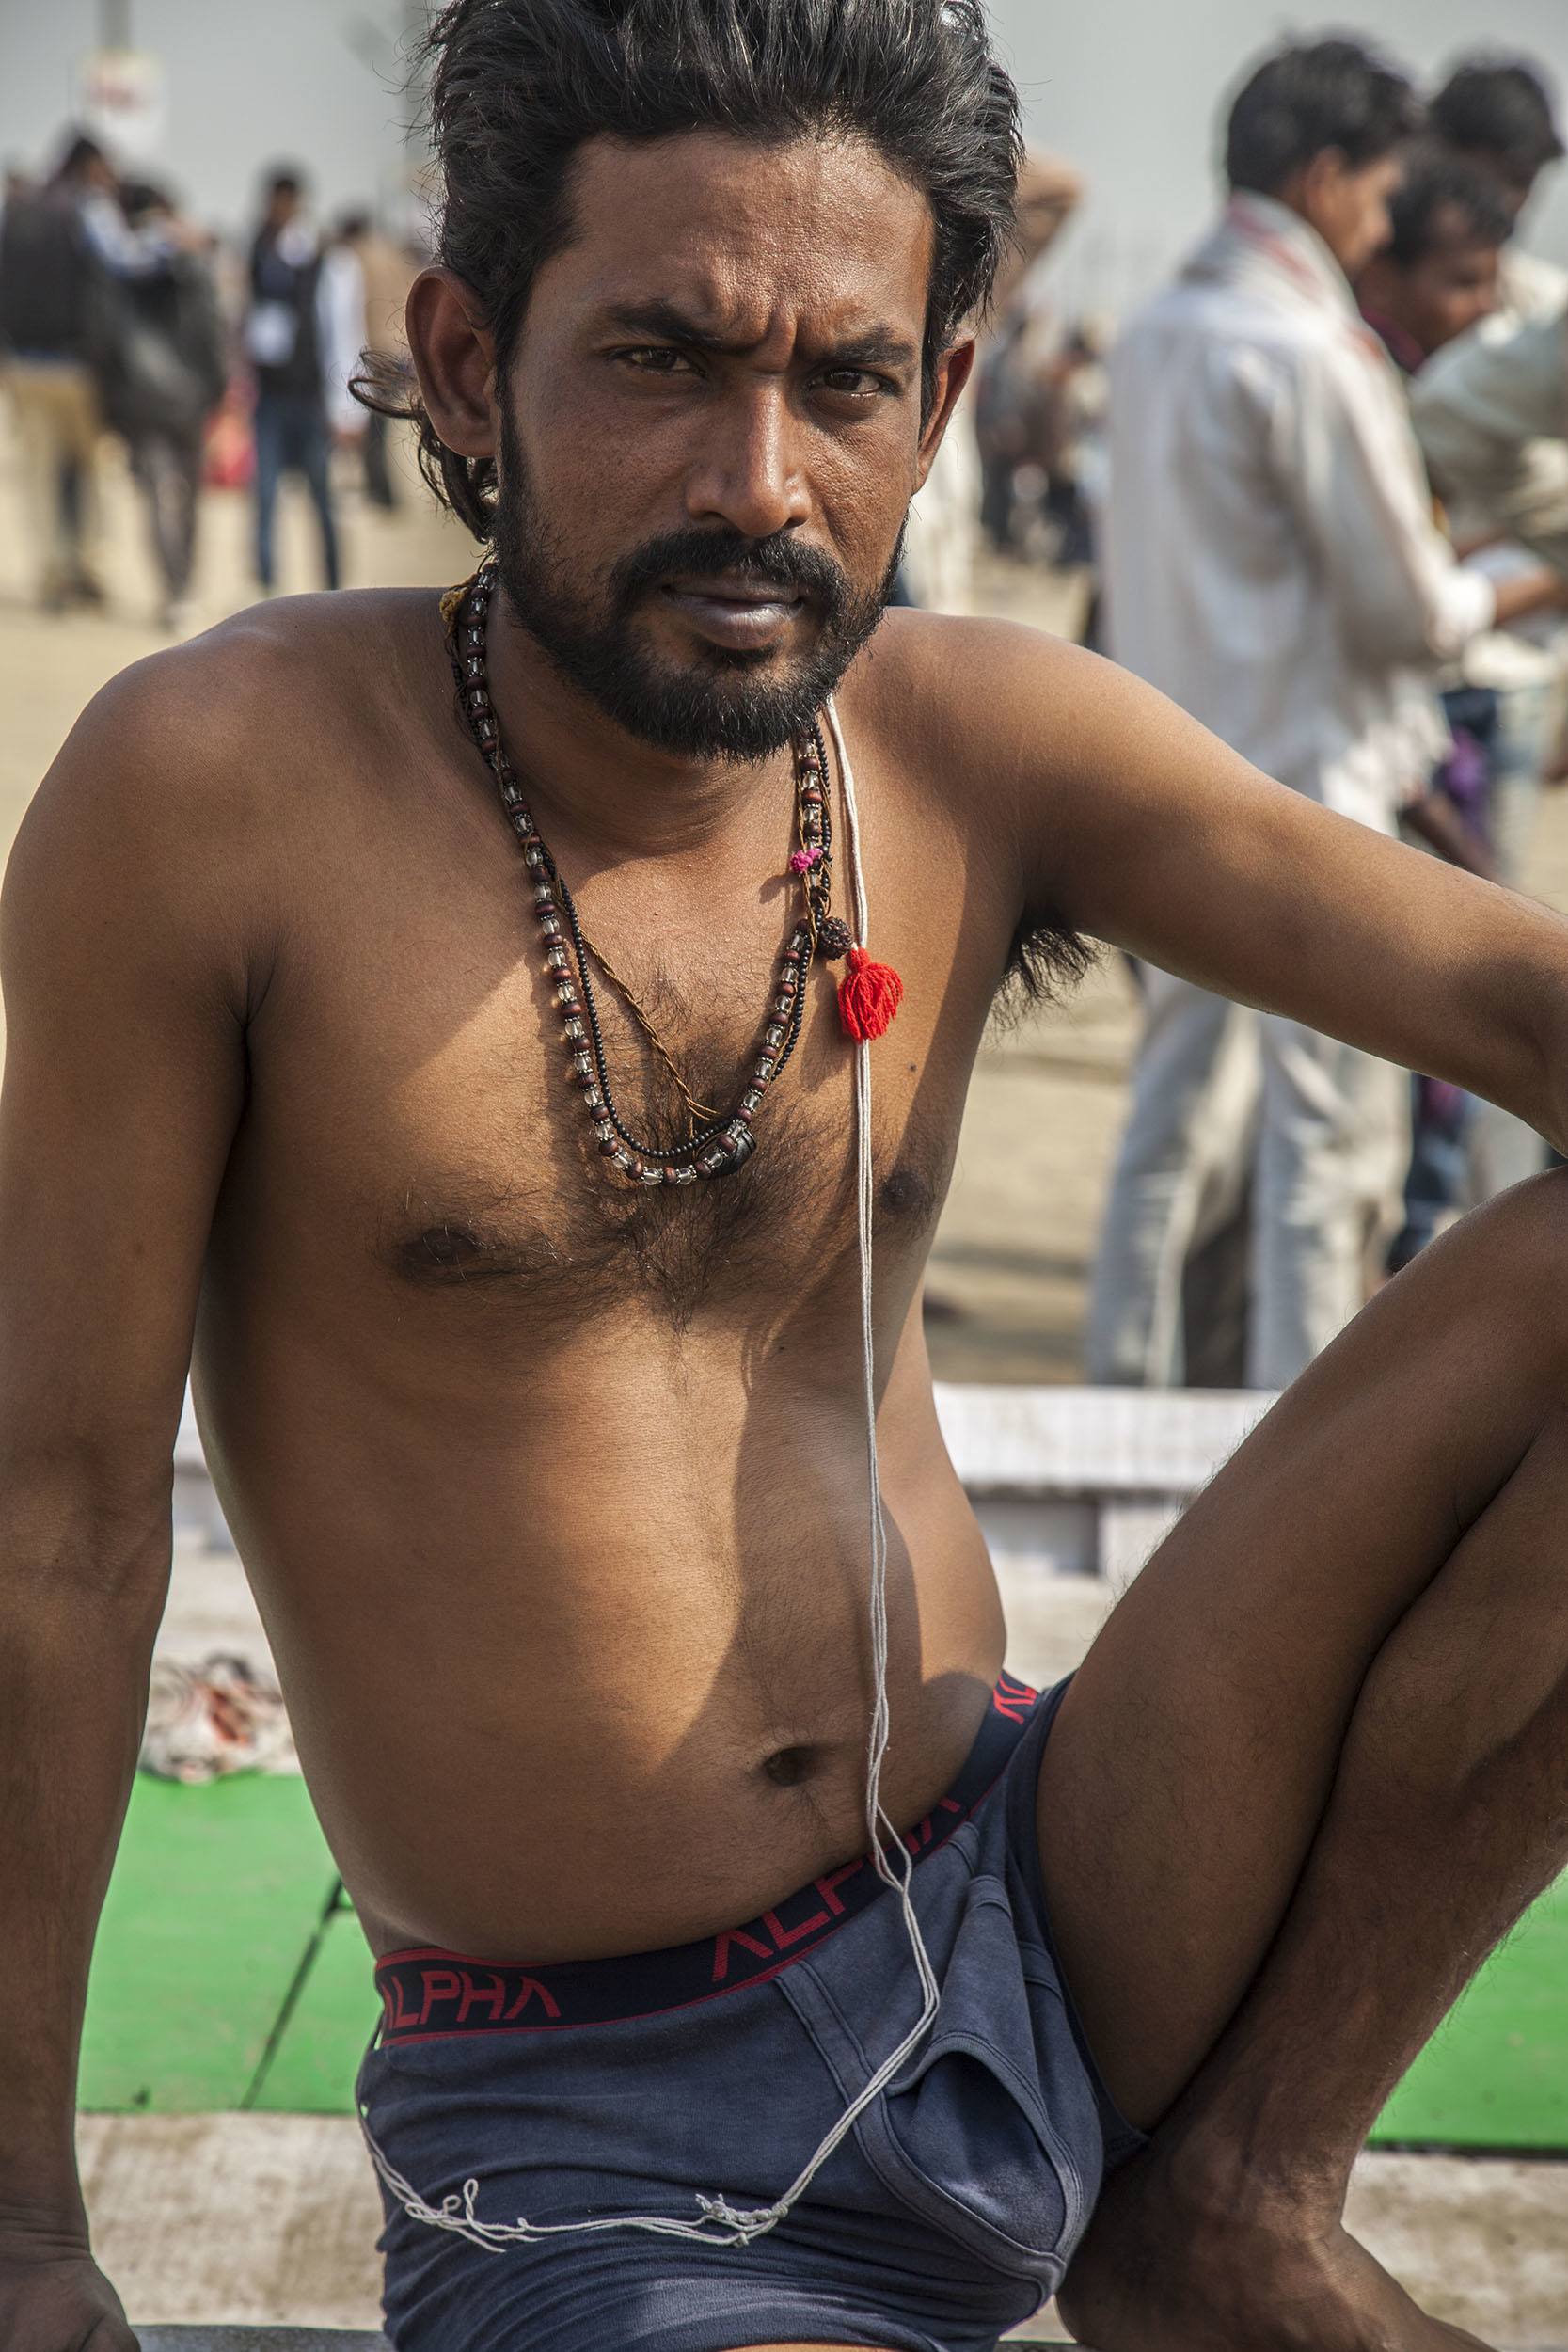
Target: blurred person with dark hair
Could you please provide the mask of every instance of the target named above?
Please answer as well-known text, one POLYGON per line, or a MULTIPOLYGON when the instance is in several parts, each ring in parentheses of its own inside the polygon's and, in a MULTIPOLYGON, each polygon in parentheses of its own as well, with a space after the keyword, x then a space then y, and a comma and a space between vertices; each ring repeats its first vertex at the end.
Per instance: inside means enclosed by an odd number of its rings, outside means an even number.
MULTIPOLYGON (((1431 130, 1448 148, 1495 179, 1516 230, 1544 172, 1561 160, 1566 151, 1554 100, 1540 66, 1531 59, 1498 54, 1482 54, 1459 61, 1429 105, 1431 130)), ((1505 255, 1501 305, 1524 320, 1560 312, 1568 305, 1568 272, 1523 249, 1515 233, 1505 255)))
POLYGON ((331 477, 330 342, 333 317, 324 296, 324 254, 320 238, 305 214, 305 179, 293 168, 275 168, 265 181, 263 213, 251 247, 245 342, 255 378, 255 502, 257 579, 266 594, 276 587, 275 517, 282 480, 291 472, 303 479, 317 518, 325 585, 335 590, 341 579, 340 547, 331 477))
POLYGON ((98 509, 96 477, 102 419, 96 377, 105 263, 101 225, 103 210, 116 206, 116 177, 102 147, 83 134, 69 135, 55 169, 40 188, 10 191, 0 225, 0 373, 15 416, 40 600, 53 611, 73 602, 101 604, 103 593, 93 567, 98 509))
MULTIPOLYGON (((355 2096, 383 2196, 386 2332, 401 2352, 990 2352, 1056 2288, 1070 2333, 1109 2352, 1461 2352, 1344 2229, 1354 2162, 1394 2087, 1484 1955, 1567 1862, 1568 1602, 1552 1533, 1567 1513, 1568 1195, 1549 1180, 1477 1218, 1394 1282, 1215 1479, 1122 1599, 1076 1676, 1041 1693, 1005 1674, 1006 1621, 983 1535, 941 1439, 920 1298, 971 1076, 999 987, 1081 976, 1092 935, 1304 1025, 1496 1091, 1568 1137, 1568 924, 1282 789, 1131 675, 1037 630, 886 609, 908 511, 954 415, 1013 218, 1021 108, 972 0, 454 0, 430 36, 442 242, 407 308, 422 462, 477 544, 466 582, 263 605, 135 667, 95 699, 25 816, 0 904, 8 1047, 0 1125, 0 1880, 8 2007, 0 2044, 0 2344, 47 2352, 132 2352, 135 2337, 91 2253, 71 2111, 92 1941, 135 1765, 169 1559, 170 1458, 188 1372, 217 1491, 263 1608, 305 1772, 376 1962, 383 2016, 355 2096)), ((1307 174, 1304 199, 1363 259, 1382 187, 1364 155, 1307 174)), ((1306 613, 1259 571, 1265 624, 1324 667, 1306 613)), ((1345 126, 1372 146, 1402 119, 1397 88, 1345 126)), ((1328 267, 1308 246, 1285 278, 1309 306, 1328 267)))
POLYGON ((1468 163, 1436 148, 1415 157, 1390 205, 1391 236, 1366 264, 1355 282, 1362 313, 1377 331, 1402 374, 1414 375, 1434 353, 1496 312, 1500 304, 1501 257, 1513 229, 1513 217, 1493 178, 1468 163))
MULTIPOLYGON (((1544 558, 1568 578, 1568 272, 1521 246, 1519 224, 1543 174, 1562 159, 1564 144, 1546 75, 1531 59, 1483 54, 1460 63, 1432 103, 1433 125, 1451 152, 1491 178, 1515 227, 1502 253, 1498 305, 1473 331, 1444 345, 1412 384, 1412 414, 1428 465, 1460 541, 1476 544, 1475 568, 1508 583, 1544 558)), ((1568 638, 1561 623, 1539 615, 1490 633, 1466 651, 1465 683, 1496 703, 1489 749, 1492 851, 1501 879, 1520 887, 1538 820, 1542 783, 1568 770, 1553 750, 1568 662, 1568 638)), ((1469 1182, 1472 1198, 1484 1199, 1541 1169, 1547 1153, 1542 1139, 1503 1109, 1488 1103, 1472 1124, 1469 1182)))
MULTIPOLYGON (((1397 374, 1358 314, 1351 284, 1394 233, 1390 211, 1422 113, 1409 80, 1364 46, 1340 39, 1278 50, 1252 73, 1232 103, 1225 145, 1230 200, 1223 221, 1177 279, 1132 321, 1113 357, 1112 461, 1105 545, 1111 652, 1307 799, 1388 834, 1448 745, 1435 697, 1436 674, 1504 610, 1538 610, 1562 601, 1555 578, 1541 570, 1503 592, 1463 571, 1438 528, 1397 374)), ((1396 1223, 1410 1139, 1403 1073, 1297 1021, 1259 1014, 1151 966, 1129 1121, 1117 1161, 1092 1284, 1088 1346, 1091 1377, 1118 1384, 1179 1385, 1184 1374, 1183 1299, 1188 1264, 1251 1184, 1247 1385, 1277 1389, 1297 1376, 1354 1314, 1396 1223)))
POLYGON ((207 423, 223 397, 227 377, 226 334, 215 288, 199 232, 183 221, 168 193, 149 183, 127 183, 120 199, 129 230, 145 242, 146 266, 116 285, 114 324, 100 373, 105 418, 127 443, 132 470, 146 501, 153 555, 162 586, 161 626, 178 635, 188 624, 207 423))
MULTIPOLYGON (((1513 215, 1494 174, 1446 147, 1434 144, 1414 157, 1391 206, 1392 237, 1361 273, 1356 289, 1362 310, 1403 376, 1413 379, 1434 354, 1498 310, 1501 254, 1513 228, 1513 215)), ((1401 819, 1406 833, 1468 870, 1499 880, 1494 849, 1497 816, 1493 758, 1499 745, 1499 696, 1470 671, 1497 632, 1485 632, 1465 649, 1466 676, 1450 678, 1442 698, 1454 746, 1434 770, 1426 792, 1408 803, 1401 819)), ((1418 1075, 1412 1079, 1413 1150, 1403 1190, 1405 1215, 1388 1254, 1388 1271, 1400 1271, 1470 1203, 1478 1122, 1488 1107, 1461 1089, 1418 1075)))
MULTIPOLYGON (((405 303, 418 270, 401 248, 376 227, 368 212, 355 211, 343 216, 339 225, 337 243, 353 257, 360 275, 359 305, 363 322, 362 349, 383 385, 411 387, 413 375, 404 321, 405 303)), ((389 460, 390 418, 384 405, 360 412, 365 493, 370 503, 386 513, 395 511, 401 501, 389 460)), ((361 353, 355 351, 356 373, 361 353)))

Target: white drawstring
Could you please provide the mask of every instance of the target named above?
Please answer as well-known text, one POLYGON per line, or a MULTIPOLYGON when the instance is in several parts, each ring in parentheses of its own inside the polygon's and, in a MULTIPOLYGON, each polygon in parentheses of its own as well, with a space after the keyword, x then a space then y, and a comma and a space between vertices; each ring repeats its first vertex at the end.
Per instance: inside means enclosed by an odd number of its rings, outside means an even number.
MULTIPOLYGON (((619 2217, 553 2225, 483 2222, 475 2211, 479 2184, 472 2178, 433 2208, 393 2167, 371 2134, 361 2101, 360 2122, 373 2166, 392 2195, 414 2220, 464 2237, 491 2252, 556 2235, 629 2229, 713 2244, 747 2246, 783 2221, 855 2123, 917 2047, 939 2011, 940 1992, 911 1899, 912 1857, 880 1803, 880 1779, 891 1730, 888 1691, 887 1533, 880 1491, 878 1444, 873 1272, 874 1171, 870 1043, 862 1039, 854 1044, 853 1088, 863 1391, 869 1501, 871 1637, 874 1695, 868 1747, 865 1815, 870 1852, 878 1876, 897 1892, 924 1999, 918 2021, 837 2121, 785 2193, 768 2208, 736 2209, 722 2194, 696 2197, 701 2218, 689 2222, 667 2217, 619 2217), (887 1857, 889 1843, 899 1858, 896 1869, 887 1857)), ((834 704, 829 699, 825 713, 842 781, 854 932, 858 946, 867 945, 868 911, 853 773, 834 704)))

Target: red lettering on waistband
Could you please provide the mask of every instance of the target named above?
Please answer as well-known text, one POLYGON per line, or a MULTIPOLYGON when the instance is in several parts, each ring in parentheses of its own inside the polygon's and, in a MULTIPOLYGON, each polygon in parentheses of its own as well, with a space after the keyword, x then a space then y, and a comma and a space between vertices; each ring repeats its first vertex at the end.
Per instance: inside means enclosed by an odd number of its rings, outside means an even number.
POLYGON ((428 2022, 433 2007, 436 2002, 457 2000, 462 1991, 462 1979, 454 1970, 421 1970, 421 1981, 424 1994, 423 2005, 417 2021, 420 2026, 428 2022))
POLYGON ((787 1927, 781 1921, 775 1912, 769 1911, 763 1915, 763 1922, 774 1939, 777 1949, 785 1950, 830 1924, 830 1914, 823 1909, 794 1928, 787 1927))
POLYGON ((758 1959, 770 1960, 775 1956, 771 1949, 743 1929, 721 1932, 715 1939, 712 1976, 711 1982, 722 1982, 729 1972, 729 1948, 732 1944, 741 1946, 758 1959))
POLYGON ((503 2014, 506 2003, 506 1986, 504 1979, 498 1974, 492 1974, 488 1985, 479 1985, 466 1968, 462 1973, 462 1996, 458 2009, 456 2022, 460 2025, 466 2022, 473 2008, 487 2005, 492 2023, 503 2014))
POLYGON ((546 1986, 536 1978, 526 1976, 521 1980, 520 1988, 511 2007, 505 2010, 502 2022, 511 2023, 522 2013, 536 1996, 548 2017, 558 2021, 562 2013, 560 2007, 546 1986))
POLYGON ((1010 1722, 1022 1724, 1030 1708, 1036 1703, 1039 1694, 1037 1690, 1004 1674, 999 1678, 993 1692, 993 1708, 1010 1722))
POLYGON ((403 1984, 401 1979, 395 1977, 390 1979, 390 2000, 388 2004, 388 2022, 392 2030, 399 2031, 414 2029, 424 2022, 420 2012, 404 2007, 403 1984))
POLYGON ((835 1916, 844 1914, 845 1906, 834 1891, 840 1884, 855 1875, 865 1867, 865 1857, 861 1857, 815 1882, 816 1890, 835 1916))

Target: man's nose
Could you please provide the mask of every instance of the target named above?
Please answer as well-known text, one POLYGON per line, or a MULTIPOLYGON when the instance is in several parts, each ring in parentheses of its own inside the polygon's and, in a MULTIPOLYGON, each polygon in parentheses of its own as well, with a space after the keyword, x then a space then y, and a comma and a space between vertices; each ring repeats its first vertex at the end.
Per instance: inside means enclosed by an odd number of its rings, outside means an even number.
POLYGON ((809 495, 796 443, 796 427, 785 389, 773 382, 739 389, 708 410, 703 421, 701 446, 687 480, 687 509, 693 522, 720 519, 752 538, 762 539, 807 520, 810 510, 809 495))

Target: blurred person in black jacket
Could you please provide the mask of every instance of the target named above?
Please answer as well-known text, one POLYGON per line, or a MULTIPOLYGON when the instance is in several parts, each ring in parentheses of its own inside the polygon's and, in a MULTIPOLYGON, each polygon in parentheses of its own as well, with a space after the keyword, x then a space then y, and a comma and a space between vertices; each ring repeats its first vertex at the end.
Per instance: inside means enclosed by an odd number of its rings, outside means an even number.
POLYGON ((0 364, 21 446, 24 485, 37 562, 39 594, 47 610, 59 610, 73 602, 100 603, 103 593, 91 564, 96 512, 94 483, 101 420, 95 374, 103 326, 103 294, 108 272, 102 214, 116 211, 114 173, 98 143, 78 135, 69 139, 54 172, 40 188, 14 187, 0 224, 0 364))
POLYGON ((181 219, 169 196, 152 184, 132 183, 122 193, 127 228, 140 243, 145 267, 117 281, 102 378, 106 420, 127 443, 134 473, 146 501, 162 590, 161 623, 175 635, 185 629, 193 572, 207 421, 222 398, 227 373, 224 328, 216 293, 198 234, 181 219))
POLYGON ((332 441, 322 315, 323 249, 319 236, 305 215, 303 178, 292 169, 277 169, 266 179, 262 217, 251 248, 245 345, 256 379, 256 564, 260 584, 269 594, 276 584, 275 523, 278 491, 284 474, 293 470, 304 479, 318 517, 325 585, 336 589, 341 573, 330 473, 332 441))

